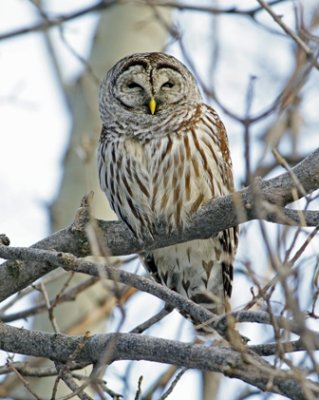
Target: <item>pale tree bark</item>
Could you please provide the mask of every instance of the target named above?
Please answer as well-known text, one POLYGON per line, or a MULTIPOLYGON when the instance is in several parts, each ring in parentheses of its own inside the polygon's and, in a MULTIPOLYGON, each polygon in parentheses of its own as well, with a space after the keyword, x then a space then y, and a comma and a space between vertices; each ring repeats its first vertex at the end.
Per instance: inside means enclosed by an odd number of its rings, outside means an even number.
MULTIPOLYGON (((62 88, 65 92, 72 112, 73 126, 69 144, 64 161, 64 174, 59 194, 51 209, 52 230, 55 231, 69 224, 74 218, 74 213, 83 195, 92 189, 95 193, 93 201, 93 214, 104 219, 114 219, 115 215, 108 206, 106 199, 99 187, 96 168, 95 150, 100 131, 100 121, 98 113, 98 90, 99 82, 110 67, 119 59, 124 56, 135 52, 152 51, 160 51, 164 49, 167 39, 167 33, 165 27, 151 7, 139 5, 133 2, 128 4, 114 5, 102 12, 100 18, 86 70, 71 87, 65 87, 61 81, 62 88)), ((55 309, 55 320, 60 331, 79 334, 89 330, 93 332, 104 332, 107 316, 111 312, 114 305, 114 298, 101 283, 97 283, 90 289, 85 291, 77 298, 77 302, 64 304, 55 309), (100 309, 95 318, 87 318, 98 308, 100 309)), ((40 398, 48 398, 51 392, 55 378, 49 378, 29 380, 31 386, 40 398)), ((34 329, 44 331, 52 331, 52 326, 47 312, 35 317, 34 329)), ((46 286, 46 290, 50 299, 58 293, 68 279, 66 275, 46 286)), ((26 395, 25 389, 17 378, 13 378, 8 385, 12 390, 12 396, 26 395)), ((58 389, 57 396, 63 396, 71 392, 65 385, 60 383, 58 389)), ((164 9, 159 15, 168 21, 170 13, 170 9, 164 9)), ((72 279, 72 284, 76 284, 83 278, 78 275, 72 279)))
MULTIPOLYGON (((213 87, 214 71, 218 61, 218 48, 220 44, 219 25, 219 19, 216 15, 212 14, 210 17, 210 33, 211 37, 210 48, 211 53, 208 57, 209 61, 208 69, 209 67, 209 74, 212 87, 213 87)), ((210 400, 217 399, 218 391, 221 385, 222 375, 220 374, 208 371, 202 371, 202 400, 210 400)), ((218 6, 218 0, 212 0, 211 5, 217 8, 218 6)))

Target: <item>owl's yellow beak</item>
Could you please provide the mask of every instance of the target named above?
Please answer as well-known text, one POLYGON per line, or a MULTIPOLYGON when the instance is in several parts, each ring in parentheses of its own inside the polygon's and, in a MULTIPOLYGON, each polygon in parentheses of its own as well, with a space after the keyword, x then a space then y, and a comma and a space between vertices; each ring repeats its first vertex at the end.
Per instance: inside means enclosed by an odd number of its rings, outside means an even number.
POLYGON ((156 114, 155 113, 156 107, 156 104, 157 106, 155 98, 152 96, 150 100, 148 106, 149 104, 149 108, 152 115, 156 114))

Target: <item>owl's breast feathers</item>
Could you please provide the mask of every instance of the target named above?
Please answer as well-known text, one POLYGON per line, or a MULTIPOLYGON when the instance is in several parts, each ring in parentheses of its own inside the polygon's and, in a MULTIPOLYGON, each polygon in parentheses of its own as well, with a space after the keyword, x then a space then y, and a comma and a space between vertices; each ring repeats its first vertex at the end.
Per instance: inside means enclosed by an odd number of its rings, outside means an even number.
POLYGON ((129 220, 134 231, 138 233, 147 229, 151 232, 154 228, 154 222, 158 219, 163 219, 170 226, 174 228, 182 228, 203 203, 214 197, 225 195, 233 190, 232 168, 229 154, 227 137, 224 126, 213 109, 205 105, 199 105, 191 120, 181 121, 165 135, 154 135, 152 139, 121 135, 111 140, 107 137, 107 128, 99 147, 99 174, 102 188, 106 193, 112 207, 121 218, 125 215, 125 220, 129 220))
MULTIPOLYGON (((192 215, 206 202, 213 198, 225 195, 233 190, 232 168, 225 128, 214 110, 206 105, 199 105, 194 117, 188 121, 180 120, 178 124, 164 135, 154 135, 151 139, 141 140, 137 137, 117 136, 115 140, 101 141, 99 153, 99 174, 102 188, 106 193, 113 209, 137 236, 153 235, 158 220, 164 221, 167 225, 169 234, 170 229, 181 229, 187 225, 192 215)), ((219 234, 217 238, 192 242, 154 251, 148 262, 150 270, 152 265, 157 265, 160 281, 198 302, 218 304, 211 299, 211 294, 223 299, 223 292, 231 296, 232 269, 231 262, 236 248, 237 232, 233 228, 219 234), (219 262, 220 268, 212 268, 215 262, 219 262), (197 268, 202 271, 194 278, 197 268), (182 279, 176 279, 180 272, 182 279), (209 299, 203 299, 209 293, 209 299)))
MULTIPOLYGON (((100 183, 114 211, 136 236, 142 239, 154 236, 158 221, 167 225, 167 233, 186 227, 192 217, 204 203, 215 197, 226 195, 233 190, 232 168, 226 131, 215 110, 201 102, 197 84, 190 71, 174 57, 161 53, 138 53, 124 58, 114 65, 101 84, 99 105, 103 126, 98 152, 98 163, 100 183)), ((157 280, 186 297, 218 314, 225 311, 232 286, 232 262, 237 244, 237 228, 230 228, 211 238, 183 243, 152 251, 146 258, 145 265, 157 280)))
POLYGON ((129 137, 121 136, 114 140, 101 142, 100 147, 99 157, 103 157, 104 161, 99 163, 102 188, 107 194, 113 208, 118 212, 117 205, 121 205, 121 212, 126 214, 128 218, 132 217, 132 222, 135 231, 155 228, 148 224, 148 220, 154 221, 159 218, 164 218, 166 222, 174 227, 183 227, 203 203, 214 197, 227 194, 233 190, 233 184, 231 166, 225 129, 214 110, 204 105, 199 105, 200 112, 196 112, 193 119, 186 122, 181 121, 175 129, 165 135, 156 136, 152 139, 140 140, 136 137, 129 137))

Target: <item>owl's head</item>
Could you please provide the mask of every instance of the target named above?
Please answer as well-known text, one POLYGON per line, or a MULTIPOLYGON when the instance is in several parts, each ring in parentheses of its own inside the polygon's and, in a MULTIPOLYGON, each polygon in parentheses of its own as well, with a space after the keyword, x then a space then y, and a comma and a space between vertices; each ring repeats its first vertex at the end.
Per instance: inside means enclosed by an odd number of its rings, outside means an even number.
POLYGON ((151 118, 162 116, 179 108, 189 105, 193 106, 200 101, 200 95, 194 78, 189 70, 180 62, 175 58, 166 54, 165 53, 138 53, 125 57, 115 64, 107 74, 101 85, 100 92, 100 110, 102 118, 110 108, 114 110, 119 107, 124 114, 131 113, 129 114, 147 115, 151 118))

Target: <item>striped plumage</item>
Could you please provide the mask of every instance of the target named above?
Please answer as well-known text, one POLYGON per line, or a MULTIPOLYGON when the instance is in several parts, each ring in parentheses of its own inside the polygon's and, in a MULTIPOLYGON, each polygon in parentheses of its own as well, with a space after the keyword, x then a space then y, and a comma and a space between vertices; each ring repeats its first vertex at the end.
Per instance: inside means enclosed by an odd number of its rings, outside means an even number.
MULTIPOLYGON (((173 229, 183 229, 202 204, 214 197, 225 195, 233 190, 232 168, 226 131, 215 110, 201 102, 201 98, 194 79, 190 72, 176 59, 162 53, 146 53, 132 55, 121 60, 110 70, 102 84, 100 94, 100 109, 103 126, 98 151, 98 165, 100 184, 115 212, 139 238, 152 237, 158 221, 165 221, 168 233, 173 229), (150 99, 155 101, 156 109, 151 112, 150 99)), ((224 312, 232 285, 232 260, 237 246, 237 229, 231 228, 210 239, 192 241, 153 251, 144 260, 145 265, 158 281, 216 313, 224 312)))

